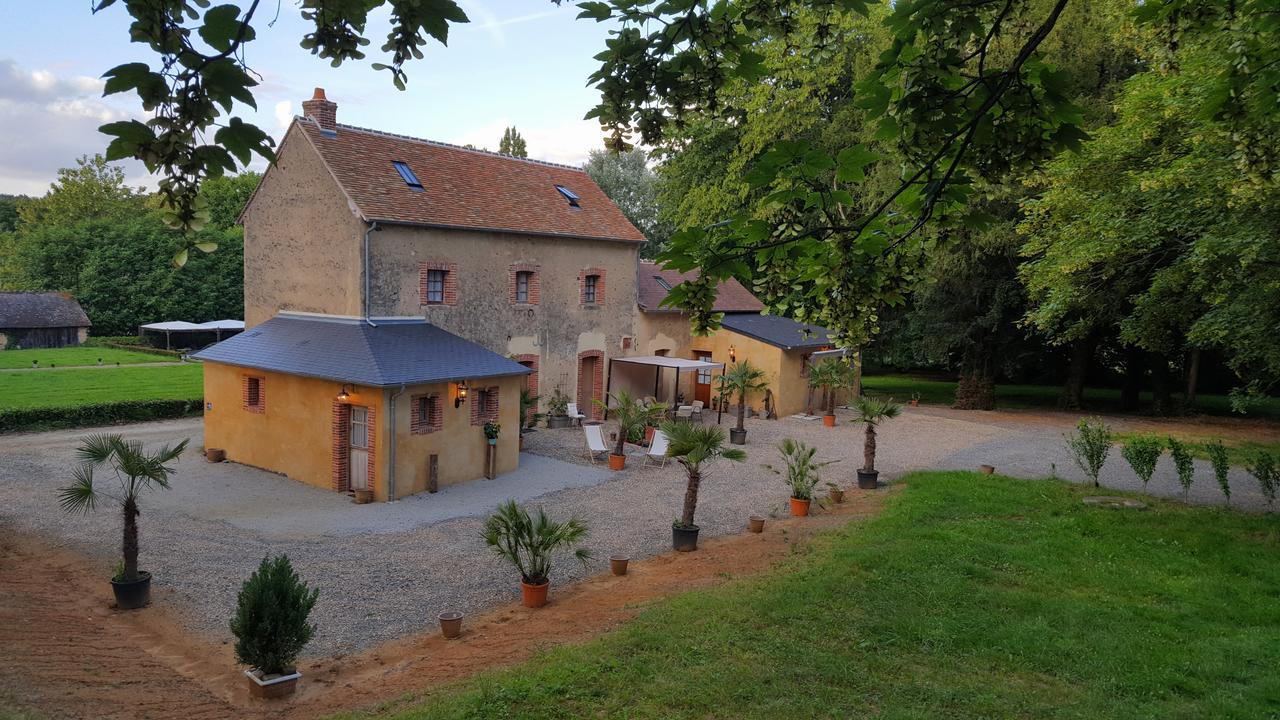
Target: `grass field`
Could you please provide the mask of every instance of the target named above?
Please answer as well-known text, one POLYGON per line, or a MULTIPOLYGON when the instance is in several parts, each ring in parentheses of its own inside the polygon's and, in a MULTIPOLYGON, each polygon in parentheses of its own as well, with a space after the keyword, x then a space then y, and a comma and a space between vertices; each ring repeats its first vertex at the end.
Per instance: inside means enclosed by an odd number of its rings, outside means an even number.
POLYGON ((914 474, 880 517, 851 525, 790 560, 772 574, 678 597, 647 610, 621 629, 585 646, 551 650, 533 661, 371 712, 377 717, 420 720, 440 718, 846 718, 1263 718, 1280 716, 1280 519, 1157 501, 1145 512, 1117 511, 1081 505, 1086 489, 1055 481, 1028 481, 953 472, 914 474))
POLYGON ((33 361, 38 361, 38 367, 47 367, 54 365, 60 367, 83 366, 96 366, 100 357, 104 365, 171 362, 177 359, 158 354, 132 351, 106 347, 71 347, 67 348, 0 351, 0 369, 31 368, 33 361))
MULTIPOLYGON (((951 405, 954 400, 955 382, 922 378, 904 375, 873 375, 863 378, 864 389, 870 394, 890 396, 902 402, 909 401, 914 393, 919 393, 921 403, 951 405)), ((1062 389, 1057 386, 1015 385, 996 385, 997 406, 1005 408, 1055 408, 1062 389)), ((1111 389, 1087 388, 1085 394, 1086 409, 1101 412, 1120 412, 1120 391, 1111 389)), ((1229 399, 1222 395, 1199 395, 1196 406, 1199 412, 1215 415, 1232 415, 1229 399)), ((1270 398, 1249 409, 1247 416, 1280 418, 1280 398, 1270 398)), ((1141 400, 1144 404, 1150 402, 1150 393, 1144 393, 1141 400)))
POLYGON ((151 366, 142 365, 114 368, 90 368, 25 372, 0 370, 0 410, 15 408, 64 407, 129 400, 201 398, 203 392, 202 365, 194 364, 151 366))

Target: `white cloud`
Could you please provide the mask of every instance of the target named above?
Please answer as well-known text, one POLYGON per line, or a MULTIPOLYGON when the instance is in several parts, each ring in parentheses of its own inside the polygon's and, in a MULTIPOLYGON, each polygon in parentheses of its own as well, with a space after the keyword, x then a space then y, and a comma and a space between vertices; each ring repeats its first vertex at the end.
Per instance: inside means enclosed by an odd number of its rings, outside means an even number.
POLYGON ((585 162, 590 150, 603 148, 604 134, 596 122, 583 120, 552 126, 525 126, 504 117, 468 131, 445 141, 461 145, 471 144, 478 148, 496 151, 505 128, 515 125, 525 140, 530 158, 574 166, 579 166, 585 162))
POLYGON ((281 100, 275 104, 274 113, 278 131, 282 134, 289 126, 295 114, 293 110, 293 105, 292 101, 286 100, 281 100))

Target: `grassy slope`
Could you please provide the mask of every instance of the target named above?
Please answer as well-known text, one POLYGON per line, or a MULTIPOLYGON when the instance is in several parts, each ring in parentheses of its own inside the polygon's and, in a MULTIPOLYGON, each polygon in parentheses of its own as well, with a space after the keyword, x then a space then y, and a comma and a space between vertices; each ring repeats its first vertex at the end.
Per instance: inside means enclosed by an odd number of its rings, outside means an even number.
MULTIPOLYGON (((913 393, 919 393, 922 404, 951 404, 954 400, 955 382, 927 379, 903 375, 876 375, 864 377, 864 386, 869 394, 888 395, 904 402, 910 399, 913 393)), ((1056 406, 1062 388, 1054 386, 1013 385, 996 385, 997 406, 1008 408, 1046 407, 1051 408, 1056 406)), ((1119 412, 1120 392, 1112 389, 1087 388, 1085 394, 1086 407, 1106 412, 1119 412)), ((1196 408, 1203 413, 1217 415, 1232 415, 1228 397, 1220 395, 1199 395, 1196 408)), ((1248 416, 1280 418, 1280 398, 1269 398, 1249 409, 1248 416)), ((1141 401, 1149 404, 1150 396, 1145 392, 1141 401)))
POLYGON ((1277 519, 1155 501, 1155 510, 1138 513, 1084 507, 1079 501, 1084 489, 1054 481, 1031 482, 953 472, 913 474, 905 492, 876 520, 852 524, 827 544, 771 575, 676 598, 647 611, 622 629, 584 647, 553 650, 535 661, 420 698, 410 708, 383 712, 395 718, 753 718, 808 717, 1262 718, 1280 715, 1280 524, 1277 519))
POLYGON ((21 368, 31 368, 33 361, 38 361, 41 368, 56 365, 60 367, 97 365, 99 357, 106 365, 147 363, 173 361, 177 359, 153 353, 138 352, 106 347, 72 347, 70 348, 19 350, 9 350, 0 352, 0 369, 21 368))
POLYGON ((203 393, 202 365, 197 364, 151 367, 141 366, 99 369, 75 369, 28 372, 0 372, 0 409, 43 407, 62 407, 127 400, 200 398, 203 393))

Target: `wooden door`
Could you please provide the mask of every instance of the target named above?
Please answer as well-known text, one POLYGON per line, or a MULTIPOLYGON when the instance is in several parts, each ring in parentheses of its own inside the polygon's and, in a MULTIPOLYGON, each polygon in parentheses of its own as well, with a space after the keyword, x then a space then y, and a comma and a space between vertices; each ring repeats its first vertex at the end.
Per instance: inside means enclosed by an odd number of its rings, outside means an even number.
POLYGON ((350 421, 349 442, 350 446, 349 459, 350 465, 349 470, 350 484, 351 490, 369 490, 368 466, 369 462, 369 438, 368 409, 364 407, 352 406, 350 413, 350 421))
MULTIPOLYGON (((694 400, 702 401, 706 407, 710 407, 711 403, 712 374, 713 368, 701 368, 696 371, 695 384, 694 400)), ((698 351, 694 351, 695 359, 710 362, 712 357, 711 352, 698 351)))

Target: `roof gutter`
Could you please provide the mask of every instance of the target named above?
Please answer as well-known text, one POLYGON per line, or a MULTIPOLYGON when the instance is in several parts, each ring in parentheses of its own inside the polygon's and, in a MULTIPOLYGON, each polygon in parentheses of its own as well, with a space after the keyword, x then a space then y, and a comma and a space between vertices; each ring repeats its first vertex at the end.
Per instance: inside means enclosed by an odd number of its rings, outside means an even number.
POLYGON ((370 234, 382 230, 377 220, 371 222, 364 233, 363 242, 363 279, 364 283, 363 294, 363 312, 364 320, 370 327, 378 327, 370 318, 371 274, 370 249, 370 234))

